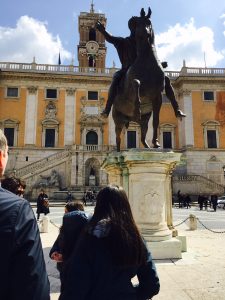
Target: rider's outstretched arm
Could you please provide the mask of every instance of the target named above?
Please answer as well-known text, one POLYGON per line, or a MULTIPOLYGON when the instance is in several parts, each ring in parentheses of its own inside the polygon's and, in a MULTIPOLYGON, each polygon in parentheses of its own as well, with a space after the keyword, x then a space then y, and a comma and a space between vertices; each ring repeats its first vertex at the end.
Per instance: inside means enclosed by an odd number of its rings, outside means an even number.
POLYGON ((107 42, 114 44, 117 43, 120 38, 119 37, 115 37, 111 35, 111 34, 106 31, 104 26, 99 20, 98 22, 97 20, 96 25, 97 30, 98 30, 102 33, 105 38, 107 42))

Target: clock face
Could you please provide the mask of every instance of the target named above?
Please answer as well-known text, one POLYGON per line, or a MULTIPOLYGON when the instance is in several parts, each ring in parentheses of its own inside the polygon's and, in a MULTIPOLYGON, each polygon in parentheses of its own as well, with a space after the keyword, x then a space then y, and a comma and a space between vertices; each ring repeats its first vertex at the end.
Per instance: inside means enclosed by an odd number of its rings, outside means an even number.
POLYGON ((93 41, 89 41, 88 43, 87 41, 86 48, 88 53, 96 53, 98 50, 99 46, 97 42, 93 41))

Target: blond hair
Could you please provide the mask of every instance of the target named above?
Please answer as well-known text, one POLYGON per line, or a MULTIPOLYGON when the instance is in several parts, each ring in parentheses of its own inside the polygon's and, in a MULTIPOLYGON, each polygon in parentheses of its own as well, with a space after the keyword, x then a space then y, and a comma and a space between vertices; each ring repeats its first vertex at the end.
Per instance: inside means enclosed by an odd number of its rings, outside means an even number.
POLYGON ((7 144, 7 140, 6 137, 1 129, 0 130, 0 151, 5 151, 6 149, 7 144))

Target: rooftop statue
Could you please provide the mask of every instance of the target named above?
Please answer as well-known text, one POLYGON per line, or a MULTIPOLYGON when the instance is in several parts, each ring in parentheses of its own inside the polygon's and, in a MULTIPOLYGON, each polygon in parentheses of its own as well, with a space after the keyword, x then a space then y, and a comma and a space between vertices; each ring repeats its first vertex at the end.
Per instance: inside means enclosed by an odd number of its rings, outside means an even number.
POLYGON ((160 147, 158 140, 158 135, 159 115, 162 102, 162 93, 165 87, 165 92, 173 107, 176 117, 182 118, 186 116, 179 108, 174 92, 169 79, 164 73, 163 68, 167 66, 166 61, 161 64, 157 56, 154 41, 154 33, 151 21, 150 22, 151 10, 149 7, 147 15, 142 7, 139 17, 132 17, 128 22, 128 26, 130 30, 130 36, 125 38, 113 36, 106 31, 104 25, 98 21, 95 26, 104 36, 106 40, 114 45, 117 50, 122 66, 121 70, 115 73, 109 90, 109 94, 107 103, 102 115, 107 118, 113 105, 112 116, 115 124, 117 151, 120 151, 121 137, 120 139, 121 132, 124 127, 128 128, 130 120, 136 122, 141 126, 141 141, 145 148, 150 148, 146 140, 146 136, 148 128, 148 123, 153 111, 153 136, 152 141, 154 149, 160 147))

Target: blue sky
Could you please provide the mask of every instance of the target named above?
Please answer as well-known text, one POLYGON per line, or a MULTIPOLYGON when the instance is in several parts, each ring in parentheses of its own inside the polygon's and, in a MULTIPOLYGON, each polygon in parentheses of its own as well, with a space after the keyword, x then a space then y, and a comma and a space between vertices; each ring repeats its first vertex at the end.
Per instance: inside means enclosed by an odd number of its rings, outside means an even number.
MULTIPOLYGON (((150 6, 152 10, 152 21, 155 32, 157 50, 160 60, 167 60, 169 65, 168 70, 180 70, 184 58, 188 67, 216 67, 225 68, 225 0, 153 0, 149 1, 141 0, 94 0, 94 8, 96 12, 104 13, 107 18, 107 30, 114 35, 124 37, 129 35, 127 21, 131 16, 138 15, 142 6, 146 9, 150 6)), ((35 58, 37 63, 46 64, 57 64, 58 54, 60 49, 62 64, 70 64, 73 58, 74 65, 78 65, 77 58, 77 45, 79 40, 78 31, 78 15, 82 12, 90 11, 91 0, 76 1, 68 0, 61 1, 57 0, 0 0, 0 62, 9 61, 29 63, 35 58)), ((111 67, 114 61, 119 69, 120 65, 117 54, 113 46, 107 43, 107 57, 106 66, 111 67)))

